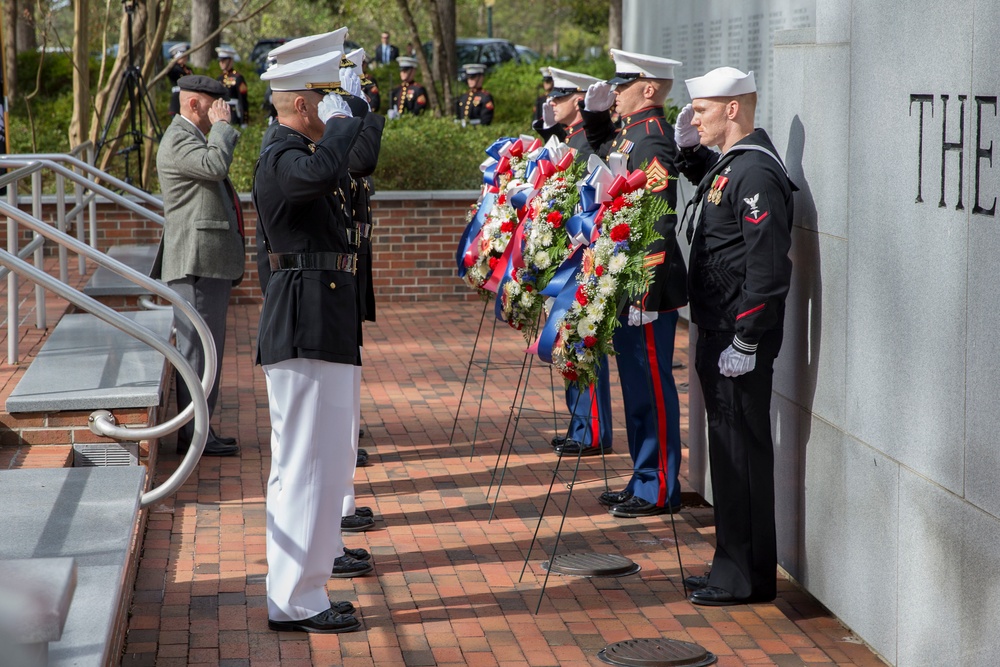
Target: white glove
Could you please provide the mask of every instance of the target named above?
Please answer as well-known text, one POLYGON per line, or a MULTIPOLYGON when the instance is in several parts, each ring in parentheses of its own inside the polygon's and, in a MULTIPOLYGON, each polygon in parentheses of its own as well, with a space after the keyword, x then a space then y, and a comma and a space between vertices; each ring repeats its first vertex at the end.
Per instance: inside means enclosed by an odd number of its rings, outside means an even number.
POLYGON ((326 95, 321 101, 318 106, 318 114, 321 121, 325 123, 331 118, 336 116, 343 117, 352 117, 353 115, 347 103, 339 93, 331 92, 326 95))
POLYGON ((748 355, 739 352, 731 345, 721 353, 718 364, 719 368, 721 374, 727 377, 738 377, 754 370, 757 355, 753 354, 748 355))
POLYGON ((343 89, 354 96, 364 99, 361 82, 359 77, 355 72, 353 68, 342 68, 340 71, 340 82, 343 89))
POLYGON ((675 122, 674 131, 674 137, 676 145, 680 148, 691 148, 697 146, 700 142, 698 131, 691 123, 694 115, 693 109, 691 104, 687 104, 681 110, 675 122))
POLYGON ((547 100, 542 106, 542 114, 543 128, 548 129, 552 127, 556 124, 554 108, 553 104, 547 100))
POLYGON ((628 320, 628 324, 631 326, 642 326, 650 323, 654 321, 658 318, 658 312, 641 310, 634 306, 630 306, 628 320))
POLYGON ((387 112, 386 117, 390 120, 398 119, 400 115, 397 109, 391 107, 387 112))
POLYGON ((616 100, 612 85, 606 82, 601 81, 590 85, 585 95, 585 110, 591 112, 599 112, 609 110, 616 100))

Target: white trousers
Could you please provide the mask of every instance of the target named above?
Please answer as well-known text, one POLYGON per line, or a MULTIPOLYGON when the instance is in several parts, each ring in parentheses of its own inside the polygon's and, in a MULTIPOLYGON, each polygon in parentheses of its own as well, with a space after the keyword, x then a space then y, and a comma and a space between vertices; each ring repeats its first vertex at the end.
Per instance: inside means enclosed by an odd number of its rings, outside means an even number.
POLYGON ((266 552, 268 567, 266 583, 269 619, 277 621, 303 620, 331 608, 326 586, 336 557, 343 555, 343 544, 338 513, 353 485, 359 423, 356 396, 360 390, 355 366, 308 359, 291 359, 263 367, 266 377, 271 425, 271 467, 266 494, 266 552))
MULTIPOLYGON (((357 456, 359 445, 357 437, 354 438, 354 453, 355 457, 352 463, 351 484, 350 488, 344 500, 343 506, 342 517, 352 516, 355 512, 356 508, 356 501, 353 481, 356 473, 357 456)), ((360 386, 362 370, 362 366, 354 366, 355 375, 354 379, 355 385, 355 418, 360 426, 360 386)), ((360 354, 363 348, 359 349, 360 354)))

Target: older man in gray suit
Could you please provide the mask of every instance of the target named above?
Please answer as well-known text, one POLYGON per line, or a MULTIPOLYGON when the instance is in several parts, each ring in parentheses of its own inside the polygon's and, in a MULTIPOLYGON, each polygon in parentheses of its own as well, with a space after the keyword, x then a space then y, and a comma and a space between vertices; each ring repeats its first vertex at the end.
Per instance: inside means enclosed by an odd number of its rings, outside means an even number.
MULTIPOLYGON (((164 231, 152 276, 162 280, 194 306, 212 331, 219 363, 218 370, 208 398, 210 416, 217 402, 225 338, 227 310, 232 286, 242 280, 245 262, 245 247, 242 217, 238 197, 228 178, 228 172, 240 134, 230 124, 230 108, 225 99, 227 92, 220 82, 205 76, 189 75, 179 79, 181 109, 164 133, 157 156, 157 167, 164 203, 164 231)), ((198 373, 204 371, 204 352, 193 325, 175 308, 176 346, 198 373)), ((234 438, 221 438, 212 429, 204 453, 211 456, 232 456, 240 451, 234 438)), ((178 433, 178 453, 186 451, 193 435, 193 423, 189 422, 178 433)), ((183 410, 191 401, 189 390, 178 376, 177 387, 178 410, 183 410)))

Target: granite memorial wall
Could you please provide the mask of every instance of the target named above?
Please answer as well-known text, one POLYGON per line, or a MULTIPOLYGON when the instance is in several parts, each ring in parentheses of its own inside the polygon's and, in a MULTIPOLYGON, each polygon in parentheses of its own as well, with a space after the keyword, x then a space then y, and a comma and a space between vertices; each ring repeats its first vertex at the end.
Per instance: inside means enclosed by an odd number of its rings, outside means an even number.
MULTIPOLYGON (((974 0, 962 9, 926 0, 906 2, 681 0, 671 3, 624 0, 624 48, 684 60, 678 78, 696 76, 721 64, 755 70, 760 91, 757 123, 769 131, 798 187, 792 254, 795 269, 785 322, 785 342, 776 367, 773 406, 780 565, 893 665, 995 665, 1000 657, 1000 577, 1000 452, 997 423, 1000 419, 1000 309, 995 305, 1000 284, 1000 121, 999 4, 974 0)), ((697 379, 691 377, 691 483, 709 498, 703 424, 697 421, 697 379)), ((688 102, 680 80, 671 95, 677 104, 688 102)))

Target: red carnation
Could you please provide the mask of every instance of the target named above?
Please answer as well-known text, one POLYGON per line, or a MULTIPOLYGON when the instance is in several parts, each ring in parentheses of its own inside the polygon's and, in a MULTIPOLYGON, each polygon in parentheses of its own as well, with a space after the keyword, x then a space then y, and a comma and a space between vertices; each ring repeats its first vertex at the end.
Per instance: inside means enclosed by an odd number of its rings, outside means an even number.
POLYGON ((615 197, 611 204, 611 211, 616 212, 624 208, 632 206, 623 196, 619 195, 620 196, 615 197))
POLYGON ((576 371, 570 370, 565 370, 562 374, 567 380, 574 381, 578 380, 578 375, 576 371))
POLYGON ((627 241, 630 235, 630 228, 628 224, 623 223, 613 226, 610 235, 611 239, 616 242, 627 241))
POLYGON ((582 306, 586 306, 588 304, 588 300, 585 289, 582 285, 578 287, 576 294, 576 299, 582 306))
POLYGON ((532 290, 532 285, 528 284, 525 284, 523 288, 525 292, 526 292, 530 293, 532 290))
POLYGON ((598 341, 596 337, 590 336, 586 336, 583 341, 586 348, 590 348, 596 345, 598 341))
POLYGON ((504 194, 500 194, 497 200, 497 204, 502 205, 506 204, 506 195, 504 194))
POLYGON ((495 257, 491 257, 490 259, 489 257, 489 267, 492 271, 494 269, 499 261, 499 258, 495 257))
POLYGON ((595 274, 599 277, 603 275, 604 271, 604 267, 602 266, 596 266, 595 269, 595 274))
POLYGON ((503 233, 510 233, 514 231, 515 226, 513 221, 507 220, 502 223, 499 230, 503 233))
POLYGON ((560 211, 552 211, 547 215, 546 220, 549 223, 555 228, 560 228, 563 216, 560 211))

